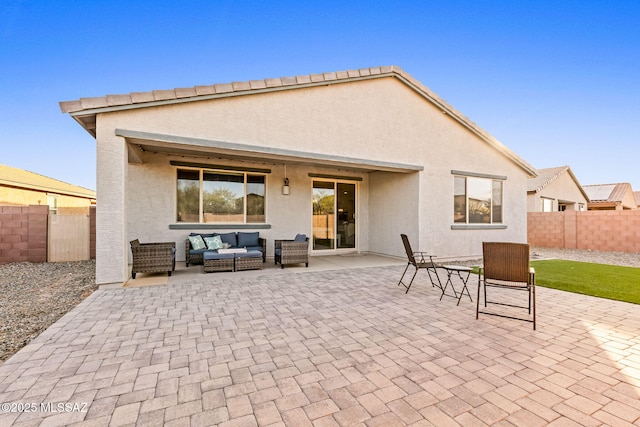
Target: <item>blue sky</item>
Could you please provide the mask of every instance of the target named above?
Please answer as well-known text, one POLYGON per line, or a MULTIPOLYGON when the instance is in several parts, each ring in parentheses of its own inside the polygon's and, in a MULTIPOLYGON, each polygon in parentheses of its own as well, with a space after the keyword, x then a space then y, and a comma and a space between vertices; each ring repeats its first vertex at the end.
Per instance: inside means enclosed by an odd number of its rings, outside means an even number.
POLYGON ((87 97, 353 69, 397 64, 538 169, 569 164, 582 185, 630 181, 637 192, 640 186, 640 1, 440 1, 390 2, 325 1, 319 2, 267 1, 35 1, 1 0, 0 9, 0 163, 21 168, 95 190, 95 140, 70 117, 61 113, 57 102, 87 97))

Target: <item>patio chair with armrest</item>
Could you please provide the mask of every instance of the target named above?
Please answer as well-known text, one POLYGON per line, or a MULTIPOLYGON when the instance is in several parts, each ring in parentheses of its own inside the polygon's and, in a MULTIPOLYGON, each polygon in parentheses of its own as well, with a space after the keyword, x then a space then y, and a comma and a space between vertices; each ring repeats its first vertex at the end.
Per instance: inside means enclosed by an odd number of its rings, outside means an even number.
POLYGON ((403 243, 408 260, 408 262, 399 282, 398 283, 398 287, 401 283, 406 289, 407 294, 417 274, 420 269, 426 269, 427 273, 432 284, 432 286, 437 287, 442 290, 443 287, 436 269, 442 267, 434 261, 435 255, 431 255, 424 252, 413 252, 408 238, 405 234, 401 234, 401 238, 403 243), (408 284, 404 283, 403 280, 410 266, 414 266, 415 270, 408 284), (435 276, 435 281, 432 276, 432 272, 435 276))
POLYGON ((130 242, 133 261, 131 274, 134 280, 137 273, 163 272, 167 272, 169 277, 175 269, 175 242, 147 243, 140 243, 138 238, 130 242))
POLYGON ((532 322, 534 331, 536 327, 535 282, 535 270, 529 266, 529 245, 520 243, 498 242, 483 242, 483 265, 480 269, 478 283, 478 293, 476 319, 478 319, 479 313, 532 322), (493 288, 505 290, 519 290, 528 292, 528 305, 524 306, 517 304, 487 300, 487 288, 493 288), (484 306, 491 304, 520 308, 527 308, 530 318, 516 317, 507 314, 488 311, 480 311, 480 302, 481 288, 484 288, 484 306))
POLYGON ((309 264, 309 238, 303 234, 297 234, 293 240, 274 240, 274 260, 275 264, 280 263, 282 270, 286 264, 293 264, 304 263, 307 268, 309 264))

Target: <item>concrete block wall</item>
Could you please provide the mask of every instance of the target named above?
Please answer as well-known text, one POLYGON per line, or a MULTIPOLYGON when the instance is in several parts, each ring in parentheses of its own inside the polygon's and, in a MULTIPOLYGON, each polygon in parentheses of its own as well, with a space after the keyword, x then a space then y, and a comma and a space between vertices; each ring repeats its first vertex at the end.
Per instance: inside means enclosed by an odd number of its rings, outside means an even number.
POLYGON ((584 249, 620 252, 640 252, 640 210, 628 210, 624 211, 592 211, 580 212, 572 211, 544 213, 540 212, 528 212, 528 240, 531 245, 536 246, 575 249, 584 249))
POLYGON ((548 213, 538 212, 529 212, 527 218, 528 244, 535 246, 561 248, 565 248, 564 231, 564 223, 563 212, 552 212, 548 213))
POLYGON ((45 205, 30 205, 28 206, 0 206, 0 264, 15 262, 47 262, 47 239, 49 206, 45 205))

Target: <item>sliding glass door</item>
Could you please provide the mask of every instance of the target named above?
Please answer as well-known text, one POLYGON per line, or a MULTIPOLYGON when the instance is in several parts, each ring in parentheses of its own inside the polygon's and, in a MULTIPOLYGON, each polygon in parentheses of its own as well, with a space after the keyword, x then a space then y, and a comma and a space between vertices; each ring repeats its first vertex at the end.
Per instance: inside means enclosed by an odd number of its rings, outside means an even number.
POLYGON ((326 251, 356 248, 356 184, 337 181, 318 181, 313 182, 313 243, 313 251, 326 251))

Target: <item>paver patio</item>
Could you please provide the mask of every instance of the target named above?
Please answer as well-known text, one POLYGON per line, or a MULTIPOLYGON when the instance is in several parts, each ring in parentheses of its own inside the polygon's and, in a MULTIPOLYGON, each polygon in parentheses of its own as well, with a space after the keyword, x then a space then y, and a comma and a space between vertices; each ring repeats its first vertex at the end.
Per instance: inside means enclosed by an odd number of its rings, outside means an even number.
MULTIPOLYGON (((475 321, 475 302, 443 298, 420 273, 408 295, 396 284, 404 266, 394 266, 315 271, 305 270, 196 275, 169 285, 98 290, 0 367, 0 401, 17 403, 0 411, 0 425, 67 425, 90 426, 125 425, 209 425, 236 426, 293 425, 297 426, 490 425, 536 426, 541 425, 631 425, 640 423, 640 306, 538 288, 538 331, 533 331, 529 323, 487 316, 475 321), (71 404, 67 408, 54 405, 59 402, 71 404), (33 412, 6 412, 28 408, 33 412)), ((470 284, 474 301, 476 286, 473 275, 470 284)))

